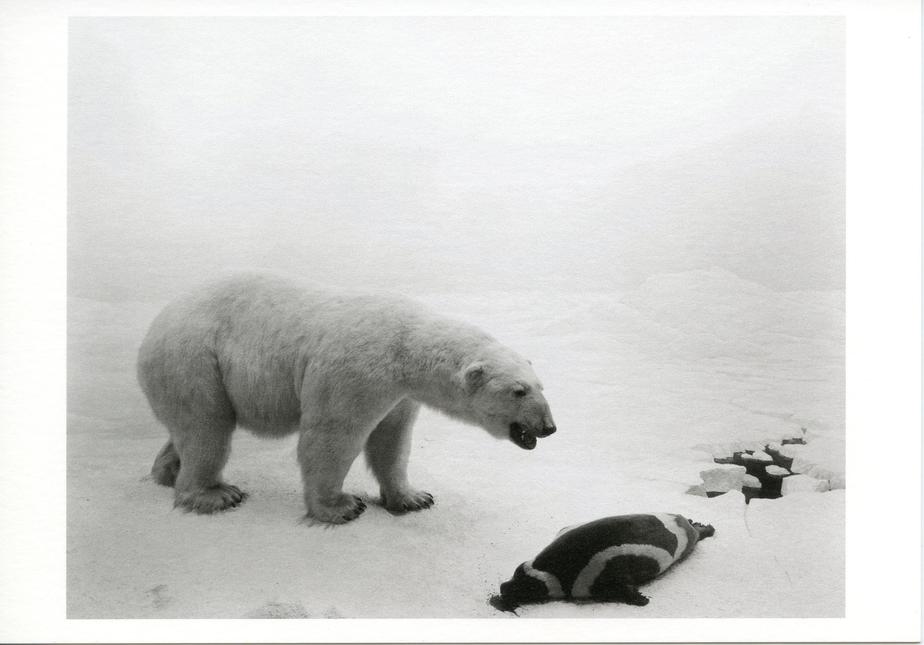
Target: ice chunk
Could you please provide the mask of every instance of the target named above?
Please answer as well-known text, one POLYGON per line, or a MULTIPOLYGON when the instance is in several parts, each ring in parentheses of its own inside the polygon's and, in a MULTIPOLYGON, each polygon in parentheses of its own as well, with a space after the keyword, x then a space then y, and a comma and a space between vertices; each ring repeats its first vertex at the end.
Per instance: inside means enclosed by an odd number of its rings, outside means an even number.
POLYGON ((768 475, 779 476, 785 476, 790 474, 790 471, 785 468, 779 466, 775 465, 768 465, 765 470, 768 475))
POLYGON ((805 492, 823 492, 829 490, 829 484, 827 480, 821 480, 802 474, 798 474, 783 479, 781 493, 784 496, 796 493, 805 492))
POLYGON ((762 484, 758 478, 754 476, 746 473, 742 479, 742 487, 761 488, 762 484))
POLYGON ((707 496, 707 492, 703 485, 695 485, 694 486, 690 486, 686 492, 687 494, 700 496, 705 497, 707 496))
POLYGON ((723 466, 699 472, 703 482, 703 488, 709 492, 726 492, 732 490, 740 490, 746 473, 745 467, 738 465, 725 465, 723 466))
POLYGON ((790 469, 793 473, 808 474, 816 465, 814 462, 810 461, 800 454, 794 457, 792 465, 790 469))
POLYGON ((763 462, 773 462, 772 457, 765 452, 761 450, 757 450, 751 454, 743 454, 741 459, 750 460, 755 460, 763 462))
POLYGON ((786 457, 793 458, 797 457, 804 449, 804 445, 800 444, 784 444, 780 446, 779 453, 786 457))
POLYGON ((822 466, 815 464, 803 473, 818 479, 830 480, 842 475, 822 466))

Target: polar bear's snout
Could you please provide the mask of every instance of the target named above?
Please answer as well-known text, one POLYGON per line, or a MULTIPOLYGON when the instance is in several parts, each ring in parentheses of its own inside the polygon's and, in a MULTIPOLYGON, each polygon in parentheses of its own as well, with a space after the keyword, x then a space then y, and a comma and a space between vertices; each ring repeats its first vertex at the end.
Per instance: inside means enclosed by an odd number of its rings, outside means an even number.
POLYGON ((537 437, 546 437, 556 432, 557 429, 553 421, 549 418, 544 420, 541 429, 537 433, 537 437))
POLYGON ((509 432, 510 438, 515 444, 524 449, 530 450, 536 447, 537 439, 549 436, 557 430, 548 405, 541 397, 535 397, 538 399, 531 405, 525 406, 520 419, 509 424, 509 432))
POLYGON ((522 424, 514 422, 509 425, 511 440, 520 447, 529 450, 533 449, 537 444, 537 438, 546 437, 554 433, 556 429, 555 425, 543 426, 540 430, 532 431, 522 424))

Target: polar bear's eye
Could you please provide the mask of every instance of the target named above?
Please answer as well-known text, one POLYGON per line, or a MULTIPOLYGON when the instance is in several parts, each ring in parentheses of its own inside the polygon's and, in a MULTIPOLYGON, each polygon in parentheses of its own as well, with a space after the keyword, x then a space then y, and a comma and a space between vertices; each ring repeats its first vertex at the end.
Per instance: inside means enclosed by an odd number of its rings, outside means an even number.
POLYGON ((522 397, 526 395, 527 393, 527 388, 520 386, 515 388, 513 392, 516 397, 522 397))

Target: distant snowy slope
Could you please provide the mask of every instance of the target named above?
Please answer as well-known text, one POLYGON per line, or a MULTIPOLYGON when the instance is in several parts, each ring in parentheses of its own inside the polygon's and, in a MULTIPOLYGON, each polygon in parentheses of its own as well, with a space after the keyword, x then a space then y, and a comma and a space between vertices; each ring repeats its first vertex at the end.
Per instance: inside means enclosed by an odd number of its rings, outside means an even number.
MULTIPOLYGON (((723 355, 771 360, 783 360, 796 357, 778 354, 780 349, 787 346, 792 338, 810 342, 809 350, 821 352, 826 356, 843 355, 844 327, 843 311, 831 306, 832 297, 807 293, 793 294, 779 293, 754 282, 744 280, 724 269, 714 267, 710 269, 652 276, 639 287, 623 296, 620 301, 635 309, 652 321, 673 329, 680 344, 676 347, 686 355, 706 358, 723 355)), ((797 351, 805 351, 805 343, 800 343, 797 351)))

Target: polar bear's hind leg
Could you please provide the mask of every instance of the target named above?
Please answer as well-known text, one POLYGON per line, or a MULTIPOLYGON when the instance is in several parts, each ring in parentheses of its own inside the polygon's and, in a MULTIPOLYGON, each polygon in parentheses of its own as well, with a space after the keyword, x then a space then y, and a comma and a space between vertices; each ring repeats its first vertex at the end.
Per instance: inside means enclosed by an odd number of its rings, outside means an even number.
POLYGON ((173 487, 180 467, 180 460, 172 441, 168 440, 156 457, 151 470, 151 474, 154 480, 162 486, 173 487))
POLYGON ((246 496, 237 488, 221 481, 221 472, 229 456, 231 437, 236 425, 236 417, 232 403, 224 387, 214 354, 203 345, 198 345, 173 328, 162 329, 155 323, 140 349, 138 371, 139 381, 156 417, 169 431, 169 439, 155 458, 151 473, 157 484, 175 487, 175 506, 199 513, 211 513, 238 505, 246 496))
POLYGON ((237 506, 246 498, 246 494, 235 486, 224 483, 221 479, 221 473, 230 453, 231 435, 235 424, 219 419, 199 420, 194 431, 189 428, 171 428, 172 442, 179 457, 179 468, 175 483, 175 506, 201 514, 207 514, 237 506))

